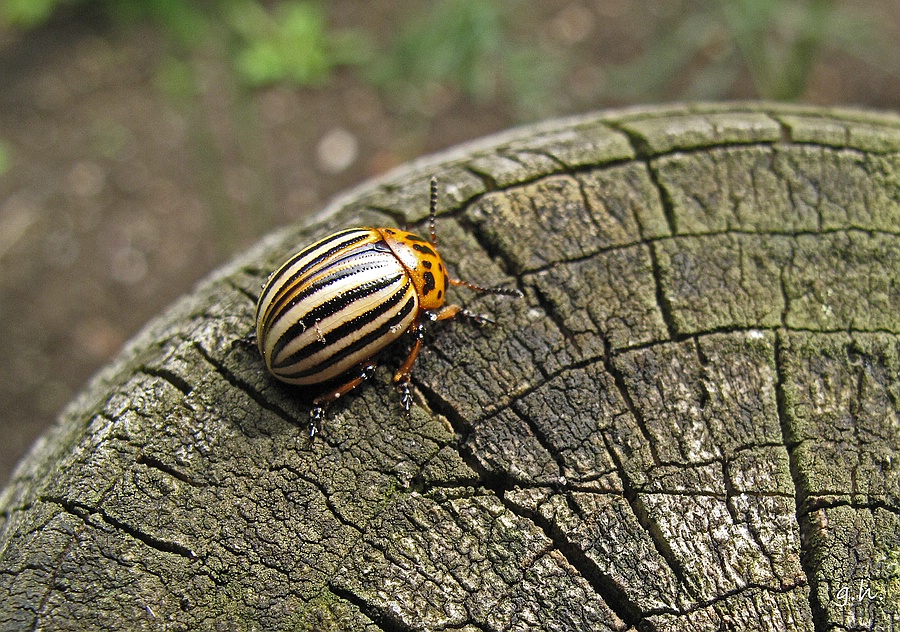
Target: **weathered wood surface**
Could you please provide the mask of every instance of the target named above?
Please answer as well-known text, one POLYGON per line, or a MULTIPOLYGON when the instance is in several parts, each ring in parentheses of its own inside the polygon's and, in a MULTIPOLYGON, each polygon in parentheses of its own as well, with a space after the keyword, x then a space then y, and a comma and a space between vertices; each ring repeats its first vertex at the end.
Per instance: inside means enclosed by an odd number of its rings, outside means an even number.
POLYGON ((525 128, 424 161, 340 198, 313 227, 283 230, 228 266, 148 326, 68 410, 22 464, 0 500, 0 629, 223 630, 545 630, 898 629, 900 620, 900 118, 892 115, 756 104, 623 110, 525 128), (428 177, 440 182, 442 252, 460 276, 487 284, 508 283, 523 289, 525 300, 457 294, 467 306, 496 315, 496 326, 436 325, 414 376, 418 401, 410 417, 401 414, 388 367, 333 409, 322 433, 310 448, 304 431, 309 409, 297 390, 274 383, 252 351, 231 344, 252 329, 255 295, 268 270, 296 247, 337 227, 422 221, 427 211, 428 177))

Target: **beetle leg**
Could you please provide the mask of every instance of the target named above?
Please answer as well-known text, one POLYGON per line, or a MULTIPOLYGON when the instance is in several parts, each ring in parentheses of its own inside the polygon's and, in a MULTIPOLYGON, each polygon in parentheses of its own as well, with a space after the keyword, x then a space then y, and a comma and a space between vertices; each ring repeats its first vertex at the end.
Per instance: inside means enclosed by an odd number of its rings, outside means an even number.
POLYGON ((493 324, 496 322, 489 316, 484 314, 478 314, 454 304, 444 306, 433 315, 434 320, 446 320, 454 318, 458 316, 463 316, 472 320, 478 325, 493 324))
POLYGON ((332 403, 356 388, 373 375, 378 363, 374 362, 367 362, 360 365, 358 374, 352 379, 331 391, 316 398, 313 401, 314 406, 310 414, 310 437, 312 438, 319 430, 320 423, 324 420, 325 412, 326 408, 332 403))
POLYGON ((411 387, 408 379, 399 383, 398 388, 400 395, 401 404, 405 412, 407 413, 411 410, 412 400, 411 387))
POLYGON ((244 347, 250 349, 254 349, 258 346, 256 333, 257 332, 253 331, 248 334, 240 338, 233 340, 231 345, 232 349, 239 347, 244 347))
POLYGON ((449 284, 459 287, 465 287, 474 291, 485 292, 494 294, 511 296, 520 298, 523 296, 521 291, 515 288, 493 287, 485 287, 469 282, 450 277, 449 280, 449 284))
MULTIPOLYGON (((496 323, 490 316, 483 314, 478 314, 462 308, 456 305, 446 305, 437 312, 436 319, 443 320, 460 315, 464 316, 472 320, 478 325, 491 324, 496 323)), ((514 288, 492 287, 486 287, 450 277, 449 281, 451 285, 467 288, 476 291, 485 292, 494 294, 511 296, 520 298, 523 296, 521 291, 514 288)))
POLYGON ((310 442, 319 431, 321 423, 324 419, 325 413, 325 408, 319 405, 315 405, 310 414, 309 434, 310 442))
POLYGON ((461 313, 467 312, 461 306, 453 304, 448 304, 443 306, 435 312, 429 312, 429 318, 436 321, 452 319, 461 313))
POLYGON ((480 314, 472 312, 466 309, 462 309, 459 314, 468 318, 480 326, 487 324, 496 324, 496 321, 490 316, 486 314, 480 314))
MULTIPOLYGON (((422 347, 424 339, 425 327, 421 322, 417 322, 410 326, 409 330, 415 337, 415 341, 406 359, 396 373, 393 379, 400 393, 401 403, 405 411, 409 413, 412 403, 412 396, 410 390, 410 383, 412 366, 415 362, 422 347)), ((426 313, 426 318, 433 321, 436 317, 430 313, 426 313)))

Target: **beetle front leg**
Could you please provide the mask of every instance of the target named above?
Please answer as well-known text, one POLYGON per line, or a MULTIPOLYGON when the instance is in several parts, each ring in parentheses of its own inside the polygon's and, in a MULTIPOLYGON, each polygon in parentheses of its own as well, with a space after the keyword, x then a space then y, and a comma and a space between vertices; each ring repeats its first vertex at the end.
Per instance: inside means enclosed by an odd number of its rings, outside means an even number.
POLYGON ((253 331, 248 334, 232 341, 231 348, 234 349, 242 346, 248 349, 256 349, 258 346, 256 331, 253 331))
POLYGON ((483 325, 488 323, 493 324, 496 322, 489 316, 484 314, 478 314, 454 304, 450 304, 443 307, 433 315, 433 320, 446 320, 454 318, 458 316, 463 316, 472 320, 478 325, 483 325))
POLYGON ((358 374, 352 379, 331 391, 314 399, 313 401, 314 407, 310 414, 310 438, 314 437, 316 433, 320 430, 320 424, 324 420, 326 408, 332 403, 356 388, 373 375, 378 363, 372 362, 360 364, 358 374))

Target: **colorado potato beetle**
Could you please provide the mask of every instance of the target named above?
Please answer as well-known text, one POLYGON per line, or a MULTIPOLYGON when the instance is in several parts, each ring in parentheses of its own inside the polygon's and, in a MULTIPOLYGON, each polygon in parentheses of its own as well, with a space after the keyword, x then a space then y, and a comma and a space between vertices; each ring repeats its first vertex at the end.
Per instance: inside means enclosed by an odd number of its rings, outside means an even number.
POLYGON ((455 304, 447 303, 447 288, 451 285, 497 294, 521 296, 519 290, 484 287, 451 277, 438 253, 435 226, 437 183, 432 178, 430 193, 430 242, 408 231, 391 228, 353 228, 336 232, 295 253, 270 276, 263 287, 256 309, 256 336, 258 348, 269 372, 283 382, 300 385, 316 385, 334 382, 337 386, 314 399, 310 431, 314 435, 328 405, 354 389, 371 376, 377 364, 375 357, 387 347, 408 333, 414 339, 408 355, 392 379, 400 391, 402 405, 407 412, 411 407, 410 380, 412 367, 423 345, 425 329, 429 323, 463 315, 482 323, 487 318, 470 312, 455 304))

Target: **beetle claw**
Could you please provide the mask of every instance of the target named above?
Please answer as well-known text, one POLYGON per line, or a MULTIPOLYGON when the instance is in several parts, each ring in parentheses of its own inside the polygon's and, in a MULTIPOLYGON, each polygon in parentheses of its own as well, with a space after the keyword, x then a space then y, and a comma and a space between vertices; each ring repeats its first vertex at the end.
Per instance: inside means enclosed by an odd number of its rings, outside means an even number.
POLYGON ((489 325, 487 324, 493 325, 497 323, 493 318, 488 315, 484 314, 480 314, 472 312, 466 309, 462 309, 460 313, 464 316, 472 320, 476 325, 480 326, 489 325))
POLYGON ((232 341, 231 348, 234 349, 239 347, 243 347, 248 349, 252 349, 257 347, 257 339, 256 332, 252 330, 252 332, 240 338, 238 338, 232 341))
POLYGON ((407 415, 410 412, 413 398, 412 397, 409 380, 398 383, 398 389, 400 392, 401 403, 407 415))
POLYGON ((309 436, 311 442, 315 436, 319 432, 321 423, 324 419, 325 415, 325 410, 321 405, 317 405, 310 411, 309 436))

